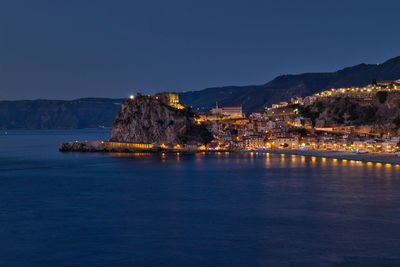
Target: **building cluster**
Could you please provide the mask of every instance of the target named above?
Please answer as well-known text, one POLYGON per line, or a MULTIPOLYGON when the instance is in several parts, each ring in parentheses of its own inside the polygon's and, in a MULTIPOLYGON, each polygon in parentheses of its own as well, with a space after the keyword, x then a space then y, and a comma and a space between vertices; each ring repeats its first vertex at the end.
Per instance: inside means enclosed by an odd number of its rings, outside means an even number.
POLYGON ((197 120, 199 123, 204 122, 215 122, 219 121, 236 120, 240 120, 245 118, 245 114, 243 113, 242 106, 218 106, 218 103, 216 103, 216 107, 212 108, 210 112, 197 112, 198 117, 197 120))
MULTIPOLYGON (((264 113, 253 113, 246 117, 241 106, 221 106, 217 105, 209 112, 198 112, 195 119, 198 124, 204 124, 214 137, 213 141, 206 146, 194 142, 170 147, 163 144, 160 148, 166 148, 196 150, 245 150, 274 149, 327 150, 361 152, 396 152, 400 150, 400 138, 389 133, 383 134, 356 131, 354 126, 340 126, 328 128, 320 128, 314 127, 310 118, 303 117, 299 112, 300 108, 311 104, 324 98, 335 97, 342 97, 351 98, 361 103, 371 103, 378 91, 385 91, 400 90, 400 80, 394 81, 379 81, 365 87, 340 88, 324 91, 304 98, 298 97, 292 98, 290 102, 281 102, 266 108, 264 113)), ((164 92, 151 96, 174 108, 181 109, 186 107, 179 102, 179 97, 177 93, 164 92)), ((142 149, 144 144, 135 144, 142 149)))
POLYGON ((217 116, 222 116, 226 118, 243 118, 244 115, 242 110, 242 106, 232 106, 218 107, 218 103, 216 103, 216 107, 212 109, 211 110, 211 114, 217 116))
POLYGON ((349 126, 344 127, 320 128, 313 127, 311 119, 303 117, 299 114, 299 108, 304 105, 308 105, 324 97, 348 97, 355 98, 362 102, 372 101, 378 91, 400 90, 400 80, 379 82, 362 88, 342 88, 326 91, 303 98, 292 98, 290 102, 282 102, 266 108, 264 113, 253 113, 245 118, 241 106, 233 107, 221 107, 217 106, 208 113, 199 114, 198 122, 205 124, 214 137, 214 141, 208 145, 208 149, 243 149, 247 150, 262 149, 295 149, 306 150, 310 149, 361 152, 394 152, 399 151, 399 137, 388 134, 380 134, 362 133, 355 131, 355 127, 349 126))
POLYGON ((370 104, 373 100, 377 92, 382 91, 400 91, 400 79, 393 81, 382 81, 374 82, 368 86, 362 87, 339 88, 323 91, 319 93, 314 94, 311 96, 305 97, 304 104, 309 105, 314 103, 325 98, 345 97, 355 100, 361 104, 370 104))

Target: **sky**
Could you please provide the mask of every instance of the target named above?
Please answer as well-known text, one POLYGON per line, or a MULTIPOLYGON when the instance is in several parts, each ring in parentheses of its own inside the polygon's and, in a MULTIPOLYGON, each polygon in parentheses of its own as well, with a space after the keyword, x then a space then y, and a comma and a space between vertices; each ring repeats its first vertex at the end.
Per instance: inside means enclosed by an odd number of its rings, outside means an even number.
POLYGON ((203 0, 199 1, 185 0, 36 0, 0 0, 0 100, 31 99, 73 99, 83 97, 125 97, 138 92, 149 94, 161 91, 190 91, 219 86, 264 84, 279 75, 309 72, 327 72, 362 63, 381 63, 400 54, 399 13, 400 1, 338 0, 290 0, 261 1, 253 0, 203 0))

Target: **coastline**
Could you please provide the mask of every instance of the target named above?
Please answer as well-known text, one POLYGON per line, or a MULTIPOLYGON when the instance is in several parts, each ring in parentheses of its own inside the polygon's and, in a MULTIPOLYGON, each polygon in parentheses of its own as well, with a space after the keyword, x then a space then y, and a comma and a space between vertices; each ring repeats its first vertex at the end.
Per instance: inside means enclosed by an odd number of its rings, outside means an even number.
POLYGON ((362 153, 358 154, 350 152, 338 151, 307 150, 276 149, 262 150, 198 150, 166 148, 154 148, 144 149, 120 147, 114 147, 106 146, 100 141, 81 141, 79 142, 68 142, 61 145, 59 149, 60 152, 89 152, 112 153, 152 153, 156 154, 171 153, 189 154, 200 153, 212 154, 221 152, 238 153, 250 153, 254 152, 263 154, 270 153, 276 154, 295 155, 311 157, 327 158, 354 161, 388 164, 394 164, 392 165, 400 164, 400 154, 388 153, 362 153))
MULTIPOLYGON (((59 152, 73 152, 96 153, 151 153, 155 154, 174 153, 186 154, 205 153, 235 152, 238 151, 226 150, 208 150, 196 149, 174 148, 169 148, 153 147, 143 148, 124 146, 114 146, 106 145, 107 142, 103 141, 75 141, 71 142, 63 142, 59 148, 59 152)), ((131 143, 125 143, 128 145, 131 143)))

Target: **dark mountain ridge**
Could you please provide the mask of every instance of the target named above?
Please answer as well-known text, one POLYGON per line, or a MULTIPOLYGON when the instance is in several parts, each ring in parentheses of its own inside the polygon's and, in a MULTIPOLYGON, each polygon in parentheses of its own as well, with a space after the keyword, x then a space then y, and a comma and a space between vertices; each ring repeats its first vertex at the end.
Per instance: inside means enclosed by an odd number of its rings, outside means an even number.
MULTIPOLYGON (((292 75, 281 75, 263 85, 231 86, 208 88, 203 90, 186 92, 179 94, 181 102, 193 107, 194 110, 198 109, 206 111, 215 106, 216 101, 220 106, 235 105, 243 105, 244 112, 248 114, 254 111, 263 111, 265 106, 282 101, 286 101, 295 96, 306 96, 324 90, 332 88, 368 85, 373 79, 382 80, 395 80, 400 78, 400 56, 391 59, 381 64, 360 64, 334 72, 326 73, 308 73, 292 75)), ((121 108, 121 104, 124 99, 91 98, 84 98, 69 101, 57 100, 32 100, 10 101, 0 101, 0 129, 63 129, 86 128, 111 127, 117 113, 121 108)))
POLYGON ((216 101, 221 105, 238 105, 242 104, 245 112, 262 111, 264 107, 281 101, 289 100, 294 96, 306 96, 324 90, 332 88, 358 86, 364 86, 369 84, 375 78, 378 80, 394 80, 400 78, 400 57, 395 57, 381 64, 361 64, 330 73, 308 73, 293 75, 282 75, 263 85, 239 86, 233 86, 210 88, 199 91, 194 91, 182 93, 180 95, 181 100, 195 109, 206 110, 214 106, 216 101))
POLYGON ((59 100, 30 100, 8 101, 0 101, 0 129, 69 129, 88 128, 111 127, 116 114, 120 109, 123 99, 91 98, 83 98, 69 101, 59 100))

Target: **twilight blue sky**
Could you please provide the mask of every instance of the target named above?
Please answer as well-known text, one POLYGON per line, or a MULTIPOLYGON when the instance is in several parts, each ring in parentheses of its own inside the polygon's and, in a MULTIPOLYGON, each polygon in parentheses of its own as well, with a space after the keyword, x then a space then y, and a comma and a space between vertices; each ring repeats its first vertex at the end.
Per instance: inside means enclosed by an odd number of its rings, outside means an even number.
POLYGON ((104 97, 125 97, 134 92, 152 93, 163 90, 184 91, 201 89, 214 86, 262 84, 280 74, 334 71, 344 67, 361 63, 380 63, 392 57, 400 55, 399 13, 400 2, 384 0, 375 1, 363 0, 290 0, 261 1, 253 0, 204 0, 200 1, 182 0, 107 0, 0 0, 0 99, 70 99, 89 96, 104 97))

